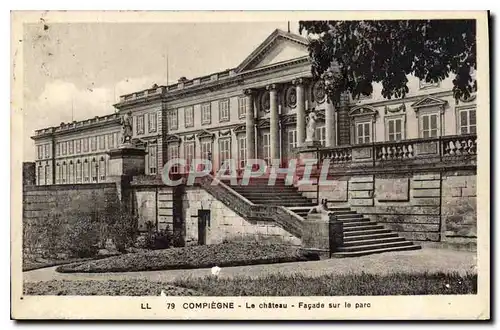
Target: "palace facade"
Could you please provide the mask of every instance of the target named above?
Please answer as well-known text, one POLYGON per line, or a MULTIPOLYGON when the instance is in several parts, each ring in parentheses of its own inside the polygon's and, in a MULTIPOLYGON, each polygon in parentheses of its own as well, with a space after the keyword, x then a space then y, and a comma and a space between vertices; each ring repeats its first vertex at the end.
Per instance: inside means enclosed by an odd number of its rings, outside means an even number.
MULTIPOLYGON (((384 99, 380 94, 381 86, 375 84, 372 96, 347 100, 345 107, 337 109, 327 101, 322 83, 312 79, 306 38, 279 30, 275 31, 235 68, 192 79, 180 78, 177 83, 166 86, 155 85, 148 89, 121 96, 114 113, 108 115, 37 130, 33 137, 36 148, 36 185, 95 183, 108 181, 109 151, 118 147, 120 142, 120 118, 123 113, 130 112, 133 119, 133 141, 146 149, 145 164, 145 175, 158 175, 168 159, 183 157, 188 165, 193 158, 211 159, 215 170, 227 159, 234 159, 239 168, 244 167, 246 159, 261 158, 269 162, 273 159, 280 159, 282 164, 294 156, 294 150, 305 142, 307 112, 317 110, 320 120, 316 134, 317 138, 326 149, 342 145, 404 140, 476 133, 476 105, 474 97, 464 100, 454 100, 452 93, 452 77, 437 84, 425 83, 414 77, 408 77, 410 91, 404 99, 384 99)), ((182 172, 190 169, 178 167, 174 171, 182 172)))

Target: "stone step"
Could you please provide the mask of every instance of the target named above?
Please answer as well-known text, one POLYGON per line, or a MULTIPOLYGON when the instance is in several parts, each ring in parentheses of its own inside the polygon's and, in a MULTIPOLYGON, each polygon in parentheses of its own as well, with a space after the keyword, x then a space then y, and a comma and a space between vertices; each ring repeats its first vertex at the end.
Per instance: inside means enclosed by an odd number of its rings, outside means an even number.
POLYGON ((387 238, 399 238, 398 234, 390 231, 385 233, 362 235, 358 236, 345 236, 344 239, 344 245, 348 242, 358 241, 365 240, 371 240, 387 238))
POLYGON ((368 250, 353 252, 336 252, 332 254, 332 257, 340 258, 349 257, 356 257, 360 256, 373 254, 387 252, 403 251, 407 251, 421 249, 421 247, 417 245, 411 245, 407 246, 401 246, 389 248, 384 248, 368 250))
POLYGON ((407 241, 402 240, 404 241, 388 242, 380 243, 365 245, 350 246, 346 246, 338 247, 336 252, 357 252, 369 250, 373 250, 391 248, 397 247, 410 246, 414 243, 407 241))
POLYGON ((373 229, 365 230, 367 229, 362 230, 358 228, 352 228, 356 230, 348 231, 344 231, 344 238, 346 238, 350 236, 363 236, 375 234, 384 234, 391 233, 391 230, 383 228, 379 229, 373 229))
POLYGON ((352 227, 344 228, 344 234, 348 233, 349 232, 358 232, 374 230, 383 229, 385 228, 381 225, 375 224, 367 224, 369 225, 364 225, 352 227))
MULTIPOLYGON (((267 201, 265 202, 262 201, 258 202, 254 202, 255 204, 260 205, 274 205, 287 207, 291 207, 307 205, 307 203, 305 202, 300 202, 302 203, 296 202, 277 201, 267 201)), ((311 206, 314 206, 312 203, 311 206)))
POLYGON ((378 244, 386 243, 399 242, 405 241, 405 239, 401 237, 395 236, 396 237, 376 238, 372 238, 366 239, 366 236, 364 239, 348 241, 344 241, 343 246, 342 244, 343 247, 358 246, 362 246, 378 244))
POLYGON ((277 193, 290 192, 298 193, 296 189, 293 187, 286 187, 266 186, 231 186, 232 189, 238 192, 252 192, 256 193, 271 192, 277 193))
POLYGON ((341 219, 337 219, 337 221, 344 223, 360 222, 362 221, 367 222, 372 221, 368 218, 360 217, 358 218, 353 218, 341 219))
POLYGON ((311 201, 305 198, 298 196, 290 196, 274 195, 272 196, 261 196, 255 197, 257 196, 252 197, 248 196, 247 198, 253 201, 290 201, 303 202, 312 203, 311 201))
MULTIPOLYGON (((363 221, 343 222, 343 226, 344 230, 348 228, 349 228, 358 227, 356 228, 374 225, 379 225, 375 222, 373 222, 368 219, 365 220, 367 221, 363 221)), ((357 220, 359 220, 358 218, 357 220)))
MULTIPOLYGON (((270 197, 277 196, 275 192, 266 191, 260 192, 249 191, 245 191, 241 190, 247 195, 253 197, 267 197, 272 196, 270 197)), ((284 191, 286 192, 282 192, 278 195, 281 197, 286 197, 290 196, 304 198, 308 199, 295 191, 284 191)))
POLYGON ((359 218, 363 218, 363 216, 364 215, 355 213, 347 214, 340 214, 334 213, 337 219, 341 221, 347 219, 359 218))

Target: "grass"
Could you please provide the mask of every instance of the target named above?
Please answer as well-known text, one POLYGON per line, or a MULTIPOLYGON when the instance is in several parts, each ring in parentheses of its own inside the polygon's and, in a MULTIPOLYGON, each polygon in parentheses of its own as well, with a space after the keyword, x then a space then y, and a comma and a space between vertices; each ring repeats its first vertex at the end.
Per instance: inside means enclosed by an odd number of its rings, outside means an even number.
POLYGON ((208 296, 368 296, 391 295, 444 295, 477 294, 477 274, 460 275, 456 273, 424 273, 416 274, 396 273, 388 275, 375 275, 362 273, 355 275, 325 275, 318 277, 311 277, 297 274, 293 275, 269 275, 257 278, 243 277, 237 277, 230 279, 213 277, 179 279, 168 283, 144 279, 124 280, 56 280, 36 282, 29 282, 24 284, 24 292, 28 295, 110 295, 133 296, 158 296, 162 290, 168 296, 191 296, 195 295, 208 296))
POLYGON ((187 247, 126 254, 107 258, 103 260, 96 260, 80 263, 59 266, 56 270, 63 273, 91 273, 147 271, 158 270, 181 269, 208 268, 215 266, 223 267, 300 261, 319 260, 319 255, 305 252, 296 247, 282 244, 269 244, 257 242, 233 242, 220 244, 187 247))
POLYGON ((397 273, 386 275, 379 275, 362 273, 358 274, 336 275, 330 274, 312 278, 299 274, 288 276, 281 274, 275 274, 257 278, 243 277, 236 277, 231 279, 210 277, 199 279, 188 278, 175 280, 172 284, 179 287, 189 288, 203 293, 208 296, 351 296, 406 295, 468 294, 477 294, 477 274, 468 274, 464 276, 454 273, 423 273, 417 274, 397 273))
POLYGON ((44 268, 67 264, 74 263, 83 262, 91 260, 94 260, 94 258, 72 258, 68 259, 58 259, 36 260, 23 260, 22 270, 25 271, 29 271, 44 268))

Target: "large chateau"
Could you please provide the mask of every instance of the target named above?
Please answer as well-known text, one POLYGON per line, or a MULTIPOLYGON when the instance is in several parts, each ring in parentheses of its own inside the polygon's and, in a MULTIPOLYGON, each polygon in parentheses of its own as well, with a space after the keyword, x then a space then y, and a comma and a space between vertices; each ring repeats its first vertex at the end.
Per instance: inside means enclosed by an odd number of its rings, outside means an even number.
POLYGON ((33 137, 36 147, 36 185, 25 189, 25 218, 43 220, 49 210, 57 208, 66 212, 84 212, 90 216, 107 213, 106 200, 119 200, 137 218, 139 231, 145 231, 152 223, 157 230, 172 230, 178 245, 218 243, 250 236, 277 239, 308 248, 334 251, 339 257, 418 248, 413 242, 476 242, 476 101, 474 95, 466 100, 455 100, 452 94, 452 77, 434 85, 409 76, 409 92, 404 99, 386 99, 381 96, 381 86, 375 84, 373 94, 355 99, 346 96, 339 108, 328 102, 322 82, 312 78, 307 40, 301 36, 275 29, 238 67, 200 77, 179 78, 177 84, 155 85, 148 89, 121 96, 108 115, 37 130, 33 137), (262 159, 274 166, 285 166, 289 159, 307 157, 315 153, 331 161, 328 174, 333 184, 324 188, 316 184, 287 186, 281 179, 273 186, 254 185, 244 186, 211 185, 213 177, 208 175, 198 180, 194 186, 168 187, 159 178, 164 164, 170 159, 185 159, 187 165, 174 167, 170 173, 182 175, 190 170, 191 160, 197 158, 210 159, 216 172, 225 160, 232 159, 241 170, 248 159, 262 159), (122 117, 126 114, 132 118, 132 149, 124 149, 121 143, 122 117), (318 118, 315 135, 317 149, 311 149, 306 142, 307 117, 312 110, 318 118), (335 218, 318 219, 308 213, 323 199, 335 218), (340 226, 332 231, 329 224, 332 219, 340 226))
POLYGON ((336 109, 328 102, 321 82, 312 80, 307 48, 307 39, 277 29, 245 59, 238 67, 209 75, 190 79, 181 77, 176 84, 165 86, 153 86, 148 89, 121 96, 119 101, 115 106, 118 112, 110 110, 111 114, 37 130, 33 137, 36 147, 36 176, 38 185, 104 182, 107 176, 109 150, 117 147, 120 142, 120 114, 130 112, 133 118, 133 139, 145 146, 147 153, 145 157, 145 175, 157 175, 168 158, 185 158, 188 165, 193 158, 212 158, 215 170, 225 159, 234 158, 239 167, 243 167, 246 159, 257 158, 266 160, 279 159, 284 163, 291 157, 294 149, 305 141, 306 114, 313 109, 318 111, 320 120, 316 136, 323 146, 330 147, 341 145, 435 137, 476 132, 476 108, 474 100, 456 102, 451 93, 451 78, 438 84, 428 84, 413 77, 409 78, 410 93, 403 99, 388 100, 381 97, 380 86, 374 86, 374 95, 351 101, 347 109, 336 109))

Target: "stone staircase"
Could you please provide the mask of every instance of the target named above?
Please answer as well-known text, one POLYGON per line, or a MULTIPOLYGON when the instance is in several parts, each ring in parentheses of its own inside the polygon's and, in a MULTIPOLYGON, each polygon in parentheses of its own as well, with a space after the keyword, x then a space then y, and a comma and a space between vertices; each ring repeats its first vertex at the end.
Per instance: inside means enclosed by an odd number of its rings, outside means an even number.
MULTIPOLYGON (((344 242, 332 256, 337 257, 353 257, 377 253, 396 251, 416 250, 422 248, 406 240, 382 225, 372 221, 348 207, 333 207, 328 210, 334 213, 337 220, 342 222, 344 230, 343 239, 344 242)), ((230 187, 235 191, 255 204, 266 205, 278 205, 286 207, 300 217, 306 219, 311 207, 317 206, 311 200, 301 195, 297 188, 290 185, 286 185, 283 179, 278 179, 275 185, 271 186, 267 185, 267 179, 253 179, 248 186, 239 185, 230 187)))

